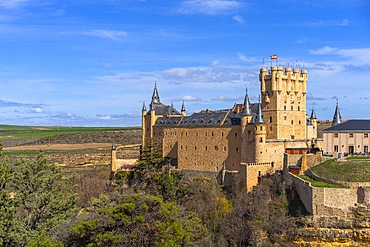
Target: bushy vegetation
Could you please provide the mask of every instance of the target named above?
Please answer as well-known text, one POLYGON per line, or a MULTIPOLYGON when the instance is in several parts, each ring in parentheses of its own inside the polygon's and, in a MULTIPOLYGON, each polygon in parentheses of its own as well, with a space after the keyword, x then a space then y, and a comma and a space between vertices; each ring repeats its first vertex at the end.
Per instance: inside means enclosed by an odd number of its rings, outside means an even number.
POLYGON ((290 207, 288 198, 291 198, 290 188, 283 180, 281 175, 275 175, 262 179, 260 184, 250 193, 240 192, 237 197, 231 197, 212 179, 202 175, 190 177, 180 171, 171 170, 164 159, 160 158, 155 147, 145 148, 137 170, 118 174, 115 189, 103 184, 94 187, 93 172, 81 178, 74 179, 78 186, 86 188, 90 182, 93 189, 86 194, 82 201, 76 198, 76 191, 69 178, 58 168, 48 164, 41 153, 35 160, 20 160, 13 167, 6 163, 1 163, 0 180, 0 246, 209 246, 290 246, 290 239, 296 230, 295 218, 289 216, 290 207), (87 204, 87 197, 95 195, 87 204))
POLYGON ((72 181, 70 177, 64 176, 60 168, 53 165, 49 165, 41 152, 36 158, 31 160, 25 159, 18 160, 12 167, 6 160, 0 163, 0 246, 24 246, 43 233, 53 231, 75 214, 75 203, 76 197, 73 191, 72 181))
POLYGON ((370 182, 370 162, 357 160, 348 160, 342 161, 328 160, 320 164, 311 168, 312 171, 317 175, 321 177, 339 181, 356 182, 370 182))

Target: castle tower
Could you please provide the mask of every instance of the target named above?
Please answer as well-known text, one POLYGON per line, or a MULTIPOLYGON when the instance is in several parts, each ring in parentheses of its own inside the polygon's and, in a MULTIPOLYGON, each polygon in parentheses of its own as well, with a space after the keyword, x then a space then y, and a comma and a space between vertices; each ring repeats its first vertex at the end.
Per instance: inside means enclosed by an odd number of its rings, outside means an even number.
POLYGON ((257 113, 253 122, 254 132, 254 136, 255 154, 254 163, 263 162, 265 161, 262 159, 261 158, 266 141, 266 133, 267 135, 266 128, 266 124, 263 118, 260 100, 259 101, 257 111, 257 113))
POLYGON ((262 105, 262 110, 266 124, 267 139, 306 139, 306 84, 308 80, 307 75, 307 71, 303 70, 287 68, 286 67, 283 73, 283 67, 279 66, 274 66, 267 72, 267 68, 261 68, 259 77, 261 85, 262 105))
POLYGON ((155 108, 158 106, 164 105, 160 102, 160 99, 157 88, 156 83, 155 83, 152 96, 151 102, 149 106, 150 106, 150 109, 148 113, 146 110, 145 102, 143 105, 142 112, 142 145, 145 146, 148 142, 150 140, 153 138, 153 127, 155 123, 155 122, 159 116, 156 116, 156 112, 155 108))
POLYGON ((317 119, 315 111, 313 107, 312 108, 311 115, 309 119, 307 120, 312 124, 313 128, 313 130, 311 136, 308 136, 307 139, 315 138, 316 140, 317 136, 317 119))
POLYGON ((143 102, 142 111, 142 145, 145 145, 146 133, 146 116, 147 112, 146 108, 145 101, 143 102))
POLYGON ((186 108, 185 110, 184 100, 182 103, 181 113, 182 117, 185 117, 186 115, 186 108))
POLYGON ((246 91, 244 101, 243 108, 241 113, 242 119, 242 126, 246 126, 251 120, 252 118, 252 113, 249 98, 248 94, 248 90, 246 87, 246 91))
POLYGON ((337 125, 341 123, 342 122, 342 118, 340 113, 338 103, 338 99, 337 99, 335 112, 333 117, 332 124, 333 125, 337 125))
POLYGON ((117 154, 116 146, 115 148, 114 142, 112 142, 111 153, 111 173, 115 174, 117 170, 117 157, 115 156, 117 156, 116 152, 117 154))
POLYGON ((165 105, 161 103, 156 83, 155 83, 154 87, 149 111, 147 113, 145 103, 143 104, 142 113, 142 142, 143 148, 151 140, 152 140, 154 136, 154 132, 153 128, 157 120, 162 117, 166 118, 173 117, 181 117, 182 113, 178 112, 175 108, 173 104, 169 105, 165 105))
POLYGON ((251 157, 248 157, 248 153, 250 153, 249 141, 253 141, 249 138, 252 138, 251 134, 253 130, 251 132, 251 126, 247 126, 252 122, 253 115, 251 109, 247 87, 246 90, 244 101, 243 108, 241 112, 241 126, 242 130, 241 131, 242 135, 241 150, 241 161, 244 162, 249 162, 248 158, 251 159, 251 157))
POLYGON ((151 104, 161 104, 160 99, 157 88, 156 83, 155 84, 153 92, 151 104))

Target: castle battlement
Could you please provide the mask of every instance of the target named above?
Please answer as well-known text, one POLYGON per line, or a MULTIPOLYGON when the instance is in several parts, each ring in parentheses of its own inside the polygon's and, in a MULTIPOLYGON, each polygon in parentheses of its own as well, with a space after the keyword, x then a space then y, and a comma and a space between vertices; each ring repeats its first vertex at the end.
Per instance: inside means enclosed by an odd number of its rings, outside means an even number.
POLYGON ((281 66, 272 66, 268 72, 268 75, 267 72, 266 74, 267 70, 266 68, 261 68, 260 70, 261 74, 265 74, 270 77, 276 73, 278 73, 286 77, 288 77, 292 75, 294 75, 295 76, 290 79, 292 80, 296 80, 296 76, 298 75, 298 77, 300 80, 304 80, 304 79, 307 75, 307 70, 301 70, 297 68, 294 68, 292 71, 292 68, 288 67, 285 68, 283 73, 283 67, 281 66))
POLYGON ((241 163, 241 165, 248 166, 271 166, 271 167, 273 166, 273 162, 260 162, 256 163, 241 163))

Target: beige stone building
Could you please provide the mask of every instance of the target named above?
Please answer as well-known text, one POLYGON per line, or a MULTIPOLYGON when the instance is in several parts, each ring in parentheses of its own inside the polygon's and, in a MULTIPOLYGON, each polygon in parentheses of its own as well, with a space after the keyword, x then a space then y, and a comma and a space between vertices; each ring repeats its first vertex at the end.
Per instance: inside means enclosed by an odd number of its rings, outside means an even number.
POLYGON ((335 157, 339 154, 369 154, 370 138, 370 120, 349 120, 343 123, 340 113, 339 108, 337 103, 332 123, 333 126, 324 130, 323 131, 323 152, 333 154, 335 157))
POLYGON ((230 109, 214 110, 206 110, 187 116, 184 103, 180 112, 175 109, 173 105, 165 105, 161 103, 157 88, 155 85, 149 111, 147 111, 144 102, 142 112, 142 144, 146 145, 149 141, 154 141, 162 147, 163 156, 171 159, 171 164, 179 169, 219 172, 223 167, 227 170, 238 172, 243 178, 243 185, 249 190, 258 183, 261 176, 283 169, 284 155, 287 149, 302 148, 311 148, 313 140, 320 147, 322 142, 317 140, 317 120, 313 109, 309 119, 306 114, 306 86, 308 79, 306 70, 292 69, 275 66, 268 69, 261 67, 259 77, 261 85, 261 96, 258 103, 250 103, 248 92, 245 92, 244 103, 234 104, 230 109))

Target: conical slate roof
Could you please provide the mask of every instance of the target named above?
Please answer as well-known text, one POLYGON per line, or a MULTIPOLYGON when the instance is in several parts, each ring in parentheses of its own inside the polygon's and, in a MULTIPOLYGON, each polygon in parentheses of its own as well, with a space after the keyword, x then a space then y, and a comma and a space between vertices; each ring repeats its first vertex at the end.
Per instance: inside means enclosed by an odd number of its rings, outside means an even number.
POLYGON ((265 124, 262 114, 260 99, 259 97, 258 107, 255 121, 254 123, 257 124, 265 124))
POLYGON ((181 111, 183 111, 181 112, 186 111, 185 108, 184 101, 182 102, 182 106, 181 111))
POLYGON ((146 111, 146 108, 145 101, 143 102, 142 111, 146 111))
POLYGON ((337 100, 335 112, 333 118, 332 125, 336 125, 341 123, 342 121, 341 115, 339 109, 338 102, 337 100))
POLYGON ((151 104, 161 104, 160 99, 157 88, 156 83, 155 84, 153 92, 151 104))
POLYGON ((248 95, 248 91, 246 87, 246 92, 244 102, 244 107, 242 111, 242 115, 244 116, 248 116, 252 115, 251 109, 250 107, 250 103, 248 95))
POLYGON ((314 109, 313 107, 312 110, 311 114, 310 119, 317 119, 314 109))

